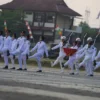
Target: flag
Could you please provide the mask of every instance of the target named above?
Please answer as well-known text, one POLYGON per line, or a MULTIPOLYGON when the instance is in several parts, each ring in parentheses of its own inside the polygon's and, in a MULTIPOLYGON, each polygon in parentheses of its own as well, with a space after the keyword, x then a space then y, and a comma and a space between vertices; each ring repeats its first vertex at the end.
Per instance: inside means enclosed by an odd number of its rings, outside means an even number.
POLYGON ((62 35, 63 34, 61 29, 57 24, 56 29, 56 31, 61 37, 62 35))
POLYGON ((29 32, 30 38, 33 39, 32 32, 30 27, 28 21, 25 21, 27 28, 29 32))
POLYGON ((6 33, 7 31, 7 24, 5 19, 4 24, 4 29, 6 33))
POLYGON ((98 14, 98 15, 96 19, 99 19, 100 15, 100 10, 98 14))
POLYGON ((67 56, 71 56, 77 52, 77 49, 65 48, 63 48, 65 53, 66 53, 67 56))

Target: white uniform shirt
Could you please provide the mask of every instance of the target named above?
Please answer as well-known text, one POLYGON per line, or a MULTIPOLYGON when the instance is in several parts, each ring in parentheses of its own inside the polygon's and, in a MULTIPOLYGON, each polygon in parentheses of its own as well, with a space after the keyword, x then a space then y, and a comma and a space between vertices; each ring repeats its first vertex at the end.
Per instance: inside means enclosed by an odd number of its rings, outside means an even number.
POLYGON ((4 37, 2 36, 0 36, 0 50, 3 46, 4 40, 4 37))
POLYGON ((11 47, 10 52, 14 52, 17 48, 18 43, 17 39, 14 39, 11 44, 11 47))
POLYGON ((3 48, 7 48, 9 51, 11 48, 12 39, 9 35, 8 37, 4 37, 4 44, 3 48))
POLYGON ((66 55, 63 48, 67 48, 68 46, 68 44, 67 44, 64 46, 63 47, 63 42, 60 42, 60 43, 52 48, 52 50, 58 49, 59 48, 60 49, 59 53, 59 57, 60 56, 66 55))
POLYGON ((41 53, 43 56, 45 52, 47 57, 48 57, 48 52, 46 44, 44 41, 41 41, 37 43, 36 46, 30 51, 33 52, 35 50, 37 50, 37 53, 41 53))
MULTIPOLYGON (((71 49, 75 49, 78 50, 78 46, 77 45, 75 46, 70 47, 71 49)), ((76 57, 76 53, 71 56, 72 57, 76 57)))
POLYGON ((95 56, 95 60, 96 60, 100 59, 100 49, 96 57, 95 56))
POLYGON ((80 48, 79 46, 76 53, 76 60, 81 58, 85 55, 82 56, 81 54, 83 53, 79 52, 83 47, 81 44, 80 48))
POLYGON ((24 44, 23 49, 22 55, 24 55, 28 54, 29 56, 30 45, 30 41, 28 40, 26 40, 24 44))
POLYGON ((83 46, 81 45, 82 46, 78 47, 76 54, 77 52, 77 54, 81 54, 80 50, 82 50, 83 46))
POLYGON ((88 47, 88 44, 83 47, 85 48, 83 48, 78 52, 83 53, 84 53, 84 54, 87 59, 91 59, 94 60, 96 53, 96 49, 93 45, 90 47, 88 47))
POLYGON ((17 41, 18 41, 18 46, 17 50, 22 51, 24 50, 24 45, 26 38, 24 37, 19 37, 17 41))

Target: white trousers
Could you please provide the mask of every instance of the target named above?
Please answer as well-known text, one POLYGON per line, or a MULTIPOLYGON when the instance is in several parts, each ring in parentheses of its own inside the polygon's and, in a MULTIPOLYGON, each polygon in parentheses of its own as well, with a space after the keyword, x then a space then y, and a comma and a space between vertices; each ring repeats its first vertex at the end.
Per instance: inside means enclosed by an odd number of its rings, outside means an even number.
POLYGON ((60 63, 60 67, 62 71, 63 70, 62 65, 63 60, 65 56, 66 55, 59 55, 55 61, 54 62, 52 66, 54 66, 59 63, 60 63))
POLYGON ((15 60, 13 59, 13 55, 8 56, 10 57, 12 65, 12 67, 15 67, 15 60))
POLYGON ((93 74, 93 62, 91 57, 87 56, 86 56, 83 61, 79 64, 79 69, 81 66, 85 66, 85 68, 87 75, 89 75, 93 74))
POLYGON ((21 53, 18 49, 10 54, 15 55, 19 56, 18 57, 19 67, 22 68, 22 57, 21 53))
POLYGON ((7 49, 6 47, 2 49, 2 51, 4 58, 5 66, 8 66, 8 58, 7 53, 8 47, 7 49))
POLYGON ((41 70, 42 70, 41 60, 43 56, 43 53, 35 53, 34 55, 29 57, 29 58, 33 58, 36 59, 38 65, 38 69, 41 70))
POLYGON ((80 54, 76 54, 75 63, 76 74, 77 73, 79 73, 79 66, 80 60, 84 57, 84 53, 80 54))
POLYGON ((25 68, 27 68, 27 66, 26 59, 27 61, 26 55, 22 55, 21 59, 22 57, 22 60, 24 69, 25 68))
POLYGON ((74 67, 75 61, 75 57, 69 57, 69 60, 63 65, 65 66, 69 66, 71 70, 71 73, 74 73, 74 67))
POLYGON ((0 53, 2 53, 2 46, 0 46, 0 53))
POLYGON ((19 67, 22 68, 22 56, 20 52, 18 55, 18 57, 19 67))
POLYGON ((97 70, 100 66, 100 62, 96 62, 96 66, 95 66, 94 70, 97 70))

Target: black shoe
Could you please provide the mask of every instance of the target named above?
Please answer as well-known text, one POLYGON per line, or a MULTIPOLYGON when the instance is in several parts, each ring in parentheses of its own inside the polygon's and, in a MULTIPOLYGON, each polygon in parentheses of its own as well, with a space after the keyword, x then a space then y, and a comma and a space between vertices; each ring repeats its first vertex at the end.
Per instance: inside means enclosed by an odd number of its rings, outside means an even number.
POLYGON ((37 72, 42 72, 42 70, 38 70, 37 72))
POLYGON ((22 68, 20 68, 16 70, 22 71, 22 68))
POLYGON ((7 52, 7 56, 11 55, 10 54, 8 49, 7 52))
POLYGON ((94 60, 93 65, 96 66, 96 60, 94 60))
POLYGON ((65 67, 63 62, 62 65, 63 69, 65 67))
POLYGON ((2 69, 8 69, 8 66, 6 66, 2 69))
POLYGON ((27 53, 26 58, 28 61, 28 55, 27 53))
POLYGON ((27 71, 27 68, 22 69, 25 71, 27 71))
POLYGON ((0 58, 2 58, 1 55, 0 53, 0 58))
POLYGON ((74 73, 70 73, 70 75, 74 75, 74 73))
POLYGON ((89 76, 93 77, 95 75, 91 74, 89 76))
POLYGON ((13 55, 13 59, 15 59, 15 55, 13 55))
POLYGON ((13 70, 15 70, 15 67, 10 68, 13 70))

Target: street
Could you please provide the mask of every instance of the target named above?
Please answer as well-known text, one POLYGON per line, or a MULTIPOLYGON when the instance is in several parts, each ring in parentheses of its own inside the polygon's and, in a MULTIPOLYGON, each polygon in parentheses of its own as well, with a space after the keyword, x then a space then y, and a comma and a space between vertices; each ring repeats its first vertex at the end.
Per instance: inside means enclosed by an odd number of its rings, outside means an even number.
POLYGON ((58 69, 48 68, 44 68, 44 69, 43 73, 37 73, 36 71, 36 67, 34 68, 29 67, 28 71, 7 70, 6 70, 3 70, 1 65, 0 70, 0 100, 15 100, 19 99, 30 100, 67 100, 99 100, 100 98, 100 74, 96 72, 94 77, 91 77, 85 76, 85 72, 81 72, 80 75, 70 76, 67 69, 66 71, 65 69, 64 73, 60 73, 60 70, 58 69))

